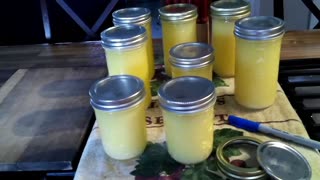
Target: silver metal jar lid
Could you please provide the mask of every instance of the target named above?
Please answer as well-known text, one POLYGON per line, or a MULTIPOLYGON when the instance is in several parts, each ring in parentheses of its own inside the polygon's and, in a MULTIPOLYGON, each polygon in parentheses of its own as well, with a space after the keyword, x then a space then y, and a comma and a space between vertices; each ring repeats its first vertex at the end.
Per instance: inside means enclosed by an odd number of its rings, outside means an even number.
POLYGON ((160 106, 165 109, 169 111, 184 114, 192 113, 201 111, 207 108, 215 102, 216 97, 215 92, 215 88, 212 82, 205 78, 192 76, 183 76, 185 77, 180 77, 172 79, 164 84, 159 88, 158 94, 160 106))
POLYGON ((126 8, 117 10, 112 13, 113 18, 113 22, 115 25, 128 24, 137 24, 141 25, 151 20, 150 14, 150 10, 147 8, 137 7, 133 7, 131 8, 126 8))
POLYGON ((271 141, 263 143, 258 147, 257 154, 258 161, 259 163, 267 173, 275 179, 306 180, 311 179, 312 171, 311 173, 311 168, 307 160, 298 151, 291 147, 283 143, 279 142, 271 141))
POLYGON ((213 62, 213 48, 209 45, 205 43, 193 42, 191 43, 185 43, 179 44, 171 48, 169 53, 170 55, 170 62, 173 66, 177 67, 186 68, 198 68, 203 67, 213 62))
POLYGON ((91 87, 89 91, 89 94, 91 98, 90 102, 93 107, 100 110, 109 111, 117 111, 126 109, 135 106, 143 100, 145 96, 144 84, 142 80, 137 77, 129 75, 116 75, 114 76, 110 76, 100 80, 96 81, 91 87))
POLYGON ((115 49, 126 49, 140 46, 142 44, 147 41, 147 36, 146 29, 143 27, 138 25, 134 25, 130 24, 131 25, 123 25, 111 27, 105 30, 101 33, 101 36, 102 46, 106 48, 115 49))
POLYGON ((219 0, 221 1, 216 1, 211 3, 210 8, 211 16, 235 16, 242 15, 250 13, 250 4, 248 1, 244 0, 219 0))
POLYGON ((237 20, 235 23, 235 27, 234 34, 238 37, 245 39, 252 40, 264 40, 271 39, 275 38, 284 34, 284 21, 278 18, 269 16, 252 16, 254 17, 249 17, 237 20))
POLYGON ((265 171, 257 167, 249 168, 244 168, 238 167, 229 163, 226 158, 225 158, 223 153, 225 149, 229 146, 237 144, 248 144, 256 147, 257 148, 263 142, 258 139, 252 137, 244 136, 238 136, 230 139, 224 142, 219 145, 216 151, 217 163, 219 170, 224 174, 230 178, 234 179, 249 180, 263 179, 267 177, 267 175, 265 171))
POLYGON ((191 4, 185 4, 182 3, 178 4, 172 4, 164 6, 159 9, 160 18, 163 20, 170 21, 180 21, 189 19, 198 17, 197 16, 197 7, 191 4))

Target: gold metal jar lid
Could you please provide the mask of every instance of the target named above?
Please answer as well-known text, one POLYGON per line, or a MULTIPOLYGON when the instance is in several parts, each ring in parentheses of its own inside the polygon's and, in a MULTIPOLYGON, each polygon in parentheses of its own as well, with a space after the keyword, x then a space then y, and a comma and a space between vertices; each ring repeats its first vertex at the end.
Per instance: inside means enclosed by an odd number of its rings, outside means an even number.
POLYGON ((132 7, 130 8, 126 8, 117 10, 112 13, 114 26, 115 25, 132 24, 134 24, 143 25, 151 20, 150 11, 148 8, 136 7, 132 7))
POLYGON ((211 16, 235 16, 242 15, 250 13, 250 4, 248 1, 244 0, 219 0, 221 1, 216 1, 212 3, 211 2, 210 8, 211 16))
POLYGON ((181 21, 190 19, 198 17, 197 16, 197 8, 195 5, 189 4, 179 3, 181 4, 172 4, 162 7, 158 10, 160 15, 160 19, 162 20, 169 21, 181 21))
POLYGON ((266 179, 267 175, 265 171, 261 168, 256 167, 252 168, 244 168, 238 167, 229 163, 223 153, 224 150, 229 146, 236 144, 247 144, 255 146, 257 148, 263 142, 259 140, 258 139, 246 136, 239 136, 230 139, 223 143, 219 145, 216 151, 217 163, 219 170, 228 177, 232 179, 243 180, 249 180, 266 179))

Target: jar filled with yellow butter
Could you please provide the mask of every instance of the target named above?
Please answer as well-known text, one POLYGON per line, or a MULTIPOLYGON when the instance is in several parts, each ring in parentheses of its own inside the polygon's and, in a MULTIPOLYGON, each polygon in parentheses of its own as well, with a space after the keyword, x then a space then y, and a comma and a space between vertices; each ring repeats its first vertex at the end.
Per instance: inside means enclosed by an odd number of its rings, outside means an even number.
POLYGON ((138 7, 130 7, 132 8, 128 8, 120 9, 112 13, 114 25, 118 26, 119 25, 134 24, 143 26, 147 31, 147 38, 148 36, 147 45, 148 60, 149 76, 149 80, 150 78, 151 80, 154 75, 155 71, 154 60, 154 54, 152 36, 151 20, 152 20, 150 11, 148 8, 138 7))
POLYGON ((184 164, 193 164, 198 163, 208 158, 211 153, 213 144, 214 106, 216 98, 215 92, 215 88, 212 82, 205 78, 193 76, 185 76, 172 79, 161 86, 158 92, 159 101, 163 116, 166 136, 166 140, 169 154, 177 161, 184 164))
POLYGON ((107 154, 114 159, 123 160, 132 158, 142 154, 146 146, 147 141, 146 132, 146 124, 145 122, 146 112, 144 104, 145 93, 143 81, 138 77, 127 75, 116 75, 107 77, 96 82, 91 87, 89 93, 91 98, 90 102, 95 112, 103 147, 106 153, 107 154))
POLYGON ((283 20, 275 17, 263 16, 257 16, 253 17, 249 17, 238 20, 235 24, 235 29, 234 33, 236 36, 236 55, 235 78, 235 98, 238 103, 248 108, 256 109, 260 109, 268 107, 272 105, 276 99, 278 82, 277 84, 279 66, 280 54, 282 38, 285 32, 283 20))
POLYGON ((248 1, 244 0, 222 0, 211 3, 210 7, 211 11, 212 27, 212 38, 211 42, 213 47, 215 50, 215 60, 213 64, 213 71, 217 74, 222 77, 233 77, 235 73, 235 38, 233 33, 234 29, 234 25, 236 20, 246 17, 250 15, 250 5, 248 1))
POLYGON ((173 78, 183 76, 198 76, 212 80, 212 72, 213 52, 213 48, 209 45, 205 43, 194 42, 190 43, 185 43, 179 44, 170 49, 170 58, 169 60, 171 64, 172 76, 173 78))
POLYGON ((122 25, 108 28, 101 33, 102 46, 105 50, 108 70, 109 75, 121 75, 123 74, 136 76, 143 80, 146 93, 146 107, 148 107, 151 101, 151 96, 150 83, 148 63, 147 48, 146 44, 147 40, 147 33, 145 28, 141 26, 135 25, 122 25))
POLYGON ((182 4, 171 4, 163 7, 159 9, 160 16, 162 29, 163 49, 164 59, 165 71, 168 76, 171 76, 171 69, 169 61, 169 52, 172 47, 178 44, 188 42, 196 42, 197 40, 196 22, 197 16, 197 7, 191 4, 186 4, 180 3, 182 4))

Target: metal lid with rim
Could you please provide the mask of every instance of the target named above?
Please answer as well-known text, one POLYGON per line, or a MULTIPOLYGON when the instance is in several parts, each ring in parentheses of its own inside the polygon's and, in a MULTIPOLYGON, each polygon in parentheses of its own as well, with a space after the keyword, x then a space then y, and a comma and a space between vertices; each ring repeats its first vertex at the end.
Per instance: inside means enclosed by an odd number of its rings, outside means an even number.
POLYGON ((141 46, 147 39, 147 33, 145 28, 141 26, 137 25, 133 25, 132 24, 128 25, 123 25, 111 27, 105 30, 101 33, 101 36, 102 46, 106 48, 113 49, 125 49, 137 47, 141 46))
POLYGON ((112 13, 113 18, 113 22, 115 25, 128 24, 137 24, 141 25, 151 20, 150 11, 148 8, 136 7, 132 7, 130 8, 126 8, 117 10, 112 13))
POLYGON ((215 88, 212 82, 205 78, 193 76, 183 76, 185 77, 180 77, 172 79, 164 84, 159 88, 158 94, 160 106, 165 109, 169 111, 178 113, 183 114, 187 114, 201 111, 209 107, 214 104, 216 97, 215 92, 215 88))
POLYGON ((198 68, 206 66, 212 63, 213 61, 213 49, 209 44, 197 42, 194 42, 190 43, 185 43, 179 44, 171 48, 169 53, 170 55, 170 62, 173 66, 183 68, 198 68))
POLYGON ((278 18, 269 16, 252 16, 254 17, 249 17, 238 20, 235 23, 235 27, 234 34, 238 37, 245 39, 252 40, 266 40, 275 38, 280 36, 284 34, 285 31, 284 26, 284 21, 278 18))
POLYGON ((93 107, 100 110, 107 111, 117 111, 126 109, 134 106, 139 104, 143 100, 145 96, 144 84, 142 80, 137 77, 129 75, 117 75, 113 76, 110 76, 100 80, 96 81, 91 87, 89 91, 89 94, 91 98, 90 102, 93 107))
POLYGON ((266 172, 258 167, 246 168, 236 167, 238 166, 233 165, 225 158, 224 153, 223 153, 226 148, 232 145, 247 144, 254 146, 256 149, 262 142, 261 140, 252 137, 244 136, 238 136, 230 139, 224 142, 219 145, 216 151, 217 163, 219 170, 228 177, 233 179, 246 180, 250 180, 263 179, 267 177, 267 176, 266 172))
POLYGON ((311 168, 307 160, 303 156, 303 155, 293 148, 283 143, 274 141, 270 141, 263 143, 258 147, 257 154, 258 162, 269 175, 276 179, 288 179, 293 180, 297 179, 302 180, 307 180, 311 179, 312 171, 311 173, 311 168))
POLYGON ((160 15, 160 17, 162 20, 171 21, 181 21, 186 20, 197 17, 197 7, 191 4, 185 4, 182 3, 178 4, 172 4, 162 7, 158 10, 160 15))
POLYGON ((219 0, 221 1, 216 1, 211 3, 210 8, 211 16, 235 16, 242 15, 250 13, 250 4, 248 1, 244 0, 219 0))

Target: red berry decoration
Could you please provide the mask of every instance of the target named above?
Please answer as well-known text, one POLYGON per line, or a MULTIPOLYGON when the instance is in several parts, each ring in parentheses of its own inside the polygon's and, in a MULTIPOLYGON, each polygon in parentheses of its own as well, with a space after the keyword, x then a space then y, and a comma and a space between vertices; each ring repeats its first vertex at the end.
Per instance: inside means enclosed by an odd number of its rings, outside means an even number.
POLYGON ((230 163, 235 166, 243 168, 246 168, 246 162, 242 160, 238 159, 234 159, 236 160, 232 160, 230 163))

